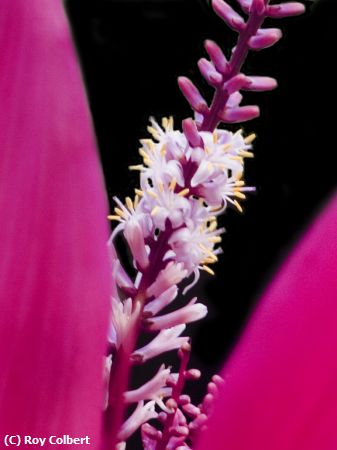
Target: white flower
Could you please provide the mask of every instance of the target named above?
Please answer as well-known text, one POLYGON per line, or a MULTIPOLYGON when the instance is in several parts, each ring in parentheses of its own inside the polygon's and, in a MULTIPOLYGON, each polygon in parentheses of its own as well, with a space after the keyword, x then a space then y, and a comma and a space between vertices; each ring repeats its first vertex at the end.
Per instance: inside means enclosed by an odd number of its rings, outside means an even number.
POLYGON ((124 395, 124 399, 127 403, 138 402, 142 400, 154 400, 163 410, 167 409, 163 403, 162 399, 171 395, 172 389, 166 386, 167 380, 170 374, 170 369, 165 367, 163 363, 159 369, 152 379, 137 389, 125 392, 124 395))
POLYGON ((165 268, 160 271, 155 281, 151 284, 147 290, 147 297, 152 297, 150 296, 158 297, 164 292, 172 286, 180 283, 186 276, 187 272, 181 263, 176 264, 172 261, 170 261, 165 268))
POLYGON ((110 331, 108 336, 111 343, 115 344, 117 348, 120 346, 123 341, 127 338, 128 334, 128 330, 133 327, 134 322, 137 318, 140 310, 140 304, 136 302, 136 306, 134 310, 132 310, 132 299, 128 298, 122 302, 118 299, 112 297, 112 321, 110 331))
POLYGON ((157 418, 158 414, 155 410, 155 401, 151 401, 145 404, 144 405, 144 401, 140 401, 130 417, 124 422, 122 426, 118 435, 118 441, 125 441, 144 423, 152 419, 157 418))
POLYGON ((189 341, 189 337, 179 337, 186 327, 185 323, 171 328, 165 329, 160 331, 155 338, 142 348, 136 350, 132 355, 132 360, 143 363, 152 358, 160 354, 176 349, 180 348, 183 344, 189 341))
POLYGON ((166 220, 169 219, 174 229, 183 224, 190 208, 190 202, 185 196, 189 194, 189 189, 183 189, 179 192, 175 192, 177 182, 175 178, 172 179, 169 185, 165 184, 149 184, 149 180, 141 178, 141 186, 143 193, 143 211, 148 213, 151 217, 155 227, 164 230, 166 226, 166 220))
POLYGON ((176 285, 173 285, 156 298, 145 305, 143 312, 147 314, 152 316, 156 314, 162 309, 172 302, 176 297, 178 292, 178 289, 176 285))
POLYGON ((173 232, 168 242, 175 256, 175 260, 183 264, 189 275, 197 270, 202 269, 207 271, 213 275, 213 271, 207 266, 210 264, 217 262, 217 254, 221 252, 221 249, 214 249, 215 245, 221 241, 220 234, 225 230, 222 228, 217 228, 216 216, 210 214, 210 210, 203 205, 202 202, 191 199, 192 206, 190 210, 190 216, 186 219, 185 226, 173 232))
POLYGON ((207 307, 200 303, 196 303, 197 299, 195 296, 187 305, 177 310, 167 314, 160 316, 148 318, 144 320, 144 323, 147 328, 148 329, 153 331, 158 330, 162 330, 166 328, 174 327, 178 325, 184 324, 196 321, 201 319, 207 315, 207 307))

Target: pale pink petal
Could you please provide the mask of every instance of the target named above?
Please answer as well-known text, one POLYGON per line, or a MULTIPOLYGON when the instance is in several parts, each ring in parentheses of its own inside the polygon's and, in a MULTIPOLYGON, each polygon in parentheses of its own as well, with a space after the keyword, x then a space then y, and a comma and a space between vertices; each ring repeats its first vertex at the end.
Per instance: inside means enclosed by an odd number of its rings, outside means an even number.
POLYGON ((98 448, 103 401, 103 358, 108 321, 109 296, 111 275, 107 250, 108 231, 105 219, 107 209, 101 172, 98 162, 91 122, 78 66, 61 0, 1 0, 0 5, 0 205, 1 222, 0 233, 0 362, 0 440, 6 434, 25 434, 38 437, 68 434, 79 437, 90 436, 91 448, 98 448))
POLYGON ((229 450, 257 449, 262 450, 335 450, 337 446, 337 239, 337 196, 309 230, 300 244, 292 254, 268 289, 222 373, 225 383, 208 430, 202 437, 198 449, 229 450))

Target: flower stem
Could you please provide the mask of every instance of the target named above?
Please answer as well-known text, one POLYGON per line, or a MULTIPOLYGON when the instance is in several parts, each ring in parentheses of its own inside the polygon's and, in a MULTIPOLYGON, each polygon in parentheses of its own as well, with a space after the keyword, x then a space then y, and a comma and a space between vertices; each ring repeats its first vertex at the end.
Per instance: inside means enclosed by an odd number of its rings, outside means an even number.
POLYGON ((131 366, 130 357, 135 348, 141 327, 142 314, 147 299, 146 290, 156 278, 161 269, 164 256, 167 250, 167 243, 169 238, 172 233, 172 227, 168 221, 166 230, 162 232, 157 241, 152 242, 150 253, 150 265, 143 273, 137 292, 133 298, 133 311, 135 315, 132 319, 125 339, 116 352, 111 369, 109 383, 109 397, 108 406, 105 412, 104 423, 104 436, 102 450, 115 450, 118 440, 117 436, 124 417, 125 404, 123 394, 127 390, 131 366))
POLYGON ((239 73, 249 51, 249 47, 248 43, 250 38, 255 35, 265 19, 265 15, 252 12, 248 20, 246 28, 240 35, 236 46, 229 63, 229 70, 223 77, 223 82, 221 86, 216 89, 209 112, 205 115, 204 120, 200 128, 200 131, 206 131, 213 132, 220 121, 219 114, 224 108, 229 98, 228 92, 225 87, 226 82, 239 73))
POLYGON ((185 374, 190 357, 190 351, 191 349, 190 344, 185 344, 180 350, 181 362, 177 381, 172 391, 171 401, 173 400, 174 405, 173 406, 174 411, 167 416, 164 427, 163 432, 162 438, 158 444, 155 450, 165 450, 169 441, 172 436, 171 433, 171 429, 173 425, 177 409, 180 396, 184 388, 185 382, 185 374))

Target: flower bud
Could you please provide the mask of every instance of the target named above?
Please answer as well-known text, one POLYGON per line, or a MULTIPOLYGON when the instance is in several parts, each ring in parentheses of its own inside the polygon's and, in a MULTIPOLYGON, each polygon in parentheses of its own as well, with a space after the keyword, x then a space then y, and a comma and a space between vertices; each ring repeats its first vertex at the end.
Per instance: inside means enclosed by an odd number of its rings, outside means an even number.
POLYGON ((208 107, 206 102, 193 82, 186 77, 178 77, 178 83, 179 87, 186 99, 194 110, 200 113, 204 113, 208 111, 208 107))
POLYGON ((253 50, 259 50, 270 47, 271 46, 281 39, 282 35, 282 33, 280 29, 275 28, 271 28, 269 29, 260 29, 256 35, 250 38, 248 43, 250 48, 253 50))
POLYGON ((222 74, 226 73, 228 69, 228 62, 220 47, 214 42, 210 40, 206 40, 204 46, 205 44, 205 48, 213 63, 218 72, 222 74))
POLYGON ((296 2, 287 2, 289 3, 285 3, 276 5, 269 5, 266 10, 266 15, 272 18, 276 18, 278 19, 287 17, 292 16, 299 15, 305 12, 305 7, 302 3, 296 2))
POLYGON ((226 108, 223 112, 219 114, 221 120, 227 123, 232 123, 248 121, 253 119, 259 116, 260 112, 258 106, 244 106, 242 107, 226 108))
POLYGON ((212 3, 213 8, 217 15, 223 19, 227 24, 231 28, 235 31, 242 31, 245 27, 245 23, 243 18, 237 13, 233 9, 229 4, 222 0, 213 0, 212 3))

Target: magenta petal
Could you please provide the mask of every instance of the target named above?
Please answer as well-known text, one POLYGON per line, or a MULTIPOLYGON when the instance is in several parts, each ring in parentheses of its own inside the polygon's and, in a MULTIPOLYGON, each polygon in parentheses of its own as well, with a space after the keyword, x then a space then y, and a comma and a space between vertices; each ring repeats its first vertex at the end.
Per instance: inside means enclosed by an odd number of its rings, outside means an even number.
POLYGON ((225 379, 225 384, 208 431, 203 436, 197 449, 228 450, 256 449, 261 450, 335 450, 337 446, 337 279, 337 199, 336 196, 307 233, 302 241, 292 254, 268 289, 222 374, 225 379))
POLYGON ((108 229, 105 220, 107 209, 101 172, 80 74, 61 0, 1 0, 0 5, 0 209, 1 216, 0 239, 0 291, 1 295, 0 336, 0 440, 6 434, 24 434, 40 437, 54 435, 90 436, 91 448, 98 447, 103 400, 102 373, 107 323, 111 272, 107 252, 108 229))

